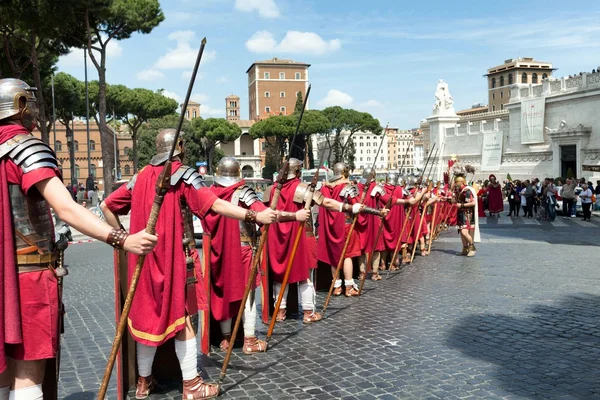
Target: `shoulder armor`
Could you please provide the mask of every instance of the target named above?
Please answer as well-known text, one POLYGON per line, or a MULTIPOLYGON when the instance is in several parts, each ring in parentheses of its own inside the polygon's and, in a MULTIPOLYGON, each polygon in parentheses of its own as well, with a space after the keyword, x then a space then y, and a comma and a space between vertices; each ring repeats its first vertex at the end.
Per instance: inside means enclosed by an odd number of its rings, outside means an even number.
POLYGON ((319 190, 315 190, 313 194, 313 199, 312 199, 315 204, 319 206, 323 203, 324 197, 324 196, 319 190))
POLYGON ((137 179, 138 174, 135 174, 130 180, 127 184, 127 189, 130 191, 134 189, 135 183, 137 179))
POLYGON ((178 182, 182 181, 186 184, 190 185, 194 187, 194 189, 199 189, 206 186, 205 182, 199 174, 194 170, 196 169, 186 166, 181 166, 171 177, 171 186, 175 186, 178 182))
POLYGON ((46 144, 36 137, 29 135, 18 135, 3 144, 0 148, 0 156, 3 157, 7 155, 17 166, 21 167, 24 173, 26 173, 41 168, 46 167, 58 169, 58 163, 54 151, 46 144))
POLYGON ((357 186, 348 184, 345 187, 340 193, 340 196, 346 199, 351 199, 359 196, 359 194, 357 186))
POLYGON ((403 197, 407 197, 411 194, 410 193, 407 189, 403 188, 402 191, 403 197))
POLYGON ((376 197, 377 195, 381 196, 385 195, 385 191, 383 187, 377 184, 373 187, 373 188, 370 194, 372 198, 373 197, 376 197))
POLYGON ((305 183, 301 183, 297 185, 297 186, 294 193, 293 200, 296 203, 303 203, 305 200, 309 192, 308 187, 309 189, 309 184, 305 183))
POLYGON ((256 202, 260 200, 254 190, 248 186, 244 185, 236 189, 238 201, 249 207, 256 202))

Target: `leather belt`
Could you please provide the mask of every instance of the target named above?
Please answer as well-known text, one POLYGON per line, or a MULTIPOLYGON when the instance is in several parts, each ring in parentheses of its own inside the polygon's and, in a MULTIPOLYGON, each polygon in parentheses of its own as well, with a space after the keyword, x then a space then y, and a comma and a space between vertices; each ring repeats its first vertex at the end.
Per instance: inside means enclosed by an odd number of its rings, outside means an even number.
MULTIPOLYGON (((19 266, 18 267, 18 273, 38 272, 41 271, 46 271, 50 268, 48 266, 30 265, 21 265, 19 266)), ((52 269, 51 266, 50 269, 52 269)))
POLYGON ((314 232, 310 231, 305 231, 306 235, 306 237, 314 237, 314 232))
POLYGON ((51 253, 49 254, 18 254, 16 257, 16 261, 18 266, 28 265, 32 265, 37 268, 39 264, 47 264, 56 261, 58 257, 56 253, 51 253))
POLYGON ((240 240, 243 244, 244 242, 247 243, 252 243, 253 239, 251 237, 240 235, 240 240))

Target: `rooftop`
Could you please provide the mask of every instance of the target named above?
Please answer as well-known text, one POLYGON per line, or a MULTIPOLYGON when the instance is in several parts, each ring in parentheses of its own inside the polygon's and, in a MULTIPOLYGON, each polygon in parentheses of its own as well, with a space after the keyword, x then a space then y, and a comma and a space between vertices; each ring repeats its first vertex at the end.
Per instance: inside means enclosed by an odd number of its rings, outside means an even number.
POLYGON ((247 127, 248 128, 252 126, 252 125, 257 122, 253 120, 233 120, 229 122, 236 124, 241 128, 247 127))
POLYGON ((240 99, 240 97, 234 94, 232 94, 228 96, 227 95, 226 99, 240 99))
POLYGON ((535 60, 531 57, 520 57, 518 58, 505 60, 503 64, 493 67, 488 69, 488 73, 484 76, 490 75, 508 70, 519 68, 520 69, 542 69, 555 70, 555 68, 552 68, 552 63, 543 61, 535 60))
POLYGON ((460 116, 467 115, 475 114, 479 113, 486 112, 488 111, 488 107, 489 106, 485 105, 478 106, 473 106, 472 108, 458 111, 455 113, 460 116))
POLYGON ((248 73, 255 65, 280 65, 278 66, 294 65, 310 67, 310 64, 309 64, 288 59, 280 59, 276 57, 273 58, 269 60, 257 61, 256 61, 248 68, 246 72, 248 73))

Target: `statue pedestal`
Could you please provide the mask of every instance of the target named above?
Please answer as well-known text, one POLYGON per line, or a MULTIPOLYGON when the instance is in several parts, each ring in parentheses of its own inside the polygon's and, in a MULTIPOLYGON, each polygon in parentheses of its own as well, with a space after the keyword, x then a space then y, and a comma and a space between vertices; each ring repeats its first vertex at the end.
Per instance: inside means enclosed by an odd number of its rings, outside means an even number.
POLYGON ((455 115, 433 115, 427 118, 427 120, 430 126, 430 147, 436 142, 436 148, 440 149, 438 153, 438 158, 437 163, 441 166, 435 170, 438 171, 439 176, 431 178, 442 180, 443 178, 443 173, 446 169, 442 164, 445 158, 451 156, 445 152, 447 151, 444 145, 447 128, 455 128, 460 118, 459 116, 454 113, 454 109, 452 111, 455 115))

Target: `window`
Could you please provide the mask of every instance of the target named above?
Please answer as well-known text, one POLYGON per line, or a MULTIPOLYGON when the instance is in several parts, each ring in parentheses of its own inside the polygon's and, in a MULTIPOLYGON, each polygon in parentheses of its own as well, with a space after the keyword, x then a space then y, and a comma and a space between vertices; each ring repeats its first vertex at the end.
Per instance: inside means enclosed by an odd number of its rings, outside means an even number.
POLYGON ((370 147, 370 142, 366 142, 366 146, 369 147, 370 147))
POLYGON ((504 76, 501 76, 500 79, 500 86, 504 86, 504 76))
POLYGON ((363 140, 363 136, 359 136, 361 137, 358 139, 363 140))
POLYGON ((508 83, 509 85, 513 84, 513 76, 514 75, 510 74, 508 76, 508 83))
POLYGON ((381 159, 379 160, 384 161, 384 157, 383 156, 379 158, 381 159))
POLYGON ((301 74, 298 72, 295 73, 295 78, 296 80, 300 80, 301 78, 301 74))
POLYGON ((270 79, 270 73, 268 72, 264 72, 264 79, 270 79))
POLYGON ((127 175, 131 175, 131 167, 129 165, 125 165, 124 168, 124 174, 127 175))
POLYGON ((79 151, 79 145, 78 141, 74 141, 73 143, 74 149, 74 151, 79 151))
POLYGON ((532 84, 537 84, 538 82, 538 77, 536 73, 533 73, 532 76, 532 84))
POLYGON ((370 157, 367 157, 367 162, 371 161, 370 157))
POLYGON ((368 154, 370 154, 370 149, 367 149, 366 152, 368 154))
POLYGON ((494 101, 495 97, 495 93, 492 93, 492 98, 494 101))
POLYGON ((96 146, 95 141, 91 140, 90 139, 89 145, 89 149, 90 151, 94 151, 96 150, 96 146))
POLYGON ((492 111, 495 111, 495 105, 492 105, 492 111))
POLYGON ((500 92, 500 98, 503 98, 503 92, 500 92))
POLYGON ((193 117, 191 118, 196 118, 197 116, 197 112, 195 109, 193 112, 193 117))
POLYGON ((525 73, 523 73, 521 77, 521 83, 527 83, 527 74, 525 73))
POLYGON ((270 92, 266 91, 264 95, 266 99, 267 98, 270 98, 270 92))
POLYGON ((266 107, 265 108, 265 112, 268 114, 270 114, 271 110, 269 106, 268 106, 266 107))
POLYGON ((491 85, 492 88, 495 88, 496 86, 496 79, 494 78, 492 78, 491 85))
POLYGON ((362 162, 363 161, 363 157, 360 157, 360 161, 362 162))
POLYGON ((359 142, 359 147, 363 147, 363 143, 361 142, 359 142))
POLYGON ((279 75, 279 79, 285 79, 285 74, 284 72, 280 72, 279 75))
POLYGON ((280 92, 280 98, 285 98, 285 92, 280 92))
POLYGON ((505 109, 504 108, 504 104, 501 104, 501 110, 505 109))
POLYGON ((130 148, 126 147, 125 147, 123 151, 125 156, 129 156, 130 150, 130 148))
POLYGON ((62 143, 60 141, 56 141, 55 144, 55 152, 62 152, 62 143))
POLYGON ((261 144, 261 151, 262 151, 264 152, 266 147, 265 144, 266 142, 263 141, 261 144))
POLYGON ((96 165, 94 164, 90 164, 90 175, 95 177, 96 175, 96 165))
POLYGON ((235 101, 230 101, 230 107, 237 107, 237 102, 235 101))
POLYGON ((286 108, 285 106, 281 106, 280 108, 280 112, 284 114, 286 113, 286 108))
POLYGON ((545 73, 543 73, 542 78, 543 79, 547 79, 548 77, 549 76, 545 73))
POLYGON ((189 110, 186 110, 185 116, 187 120, 188 118, 189 120, 189 110))
POLYGON ((75 163, 74 172, 74 177, 75 179, 79 179, 80 177, 80 167, 76 164, 75 163))

